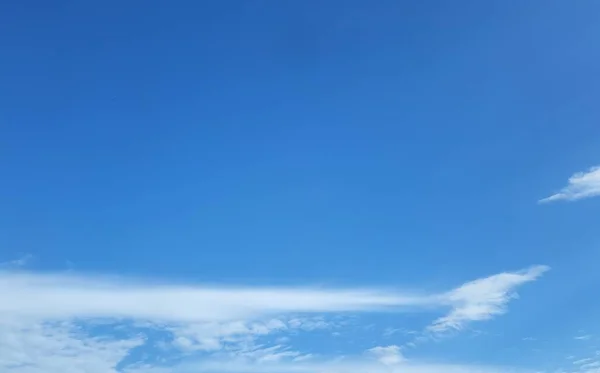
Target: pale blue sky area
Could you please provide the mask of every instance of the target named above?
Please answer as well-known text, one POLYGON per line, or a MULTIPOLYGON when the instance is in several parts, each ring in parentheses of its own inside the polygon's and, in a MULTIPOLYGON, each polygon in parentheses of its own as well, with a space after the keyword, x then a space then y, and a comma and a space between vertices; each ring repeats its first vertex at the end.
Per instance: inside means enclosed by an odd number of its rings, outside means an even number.
POLYGON ((0 263, 0 309, 7 338, 0 337, 0 369, 10 373, 66 372, 66 365, 91 373, 134 372, 378 373, 383 372, 435 372, 454 364, 459 373, 503 369, 596 373, 600 367, 599 232, 600 158, 600 1, 384 1, 53 1, 25 0, 0 3, 0 263), (46 336, 44 342, 29 337, 32 328, 46 336), (278 294, 261 295, 266 286, 278 294), (56 351, 74 351, 69 358, 56 351))

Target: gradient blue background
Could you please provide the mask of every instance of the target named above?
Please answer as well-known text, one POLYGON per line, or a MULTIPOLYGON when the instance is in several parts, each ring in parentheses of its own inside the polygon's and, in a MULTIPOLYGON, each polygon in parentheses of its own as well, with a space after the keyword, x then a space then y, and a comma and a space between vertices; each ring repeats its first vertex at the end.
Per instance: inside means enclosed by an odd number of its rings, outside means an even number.
POLYGON ((599 163, 600 155, 600 2, 594 1, 144 1, 23 1, 3 1, 0 8, 0 260, 31 253, 38 268, 122 273, 215 282, 417 285, 437 289, 501 271, 545 263, 553 268, 530 299, 515 304, 515 309, 541 310, 506 315, 504 329, 517 333, 525 322, 533 333, 557 333, 578 328, 600 311, 600 302, 587 296, 600 284, 598 221, 599 200, 538 206, 537 201, 562 187, 572 173, 599 163), (543 328, 551 318, 564 320, 553 332, 543 328))

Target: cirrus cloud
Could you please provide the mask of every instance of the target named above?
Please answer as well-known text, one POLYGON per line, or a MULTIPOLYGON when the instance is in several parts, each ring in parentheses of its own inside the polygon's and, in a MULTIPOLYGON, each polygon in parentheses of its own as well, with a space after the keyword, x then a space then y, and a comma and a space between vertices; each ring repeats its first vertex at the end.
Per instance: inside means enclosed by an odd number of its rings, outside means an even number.
POLYGON ((568 184, 556 193, 540 200, 539 203, 545 203, 563 200, 568 201, 574 201, 597 196, 600 196, 600 166, 590 167, 589 171, 576 173, 568 179, 568 184))
POLYGON ((333 325, 326 315, 336 315, 387 312, 445 312, 423 333, 439 333, 452 329, 458 330, 467 323, 490 319, 505 312, 518 287, 541 276, 547 267, 535 266, 521 271, 503 273, 469 282, 448 291, 429 293, 420 291, 404 292, 378 288, 360 288, 211 286, 171 284, 148 280, 78 274, 0 271, 0 371, 10 373, 34 373, 83 372, 100 373, 160 371, 170 372, 174 361, 145 358, 143 353, 151 349, 175 357, 178 372, 190 365, 179 360, 194 361, 195 372, 220 366, 219 371, 268 370, 326 372, 346 371, 349 366, 356 372, 396 371, 401 364, 403 371, 427 371, 431 366, 405 359, 396 345, 370 348, 362 357, 343 357, 341 362, 332 357, 320 359, 287 343, 284 336, 325 330, 333 325))

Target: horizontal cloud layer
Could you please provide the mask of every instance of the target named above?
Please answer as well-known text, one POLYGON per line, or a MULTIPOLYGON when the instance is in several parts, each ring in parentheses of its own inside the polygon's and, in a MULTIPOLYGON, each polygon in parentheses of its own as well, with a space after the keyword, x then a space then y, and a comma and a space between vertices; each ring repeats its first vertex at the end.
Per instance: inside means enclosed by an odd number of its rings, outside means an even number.
POLYGON ((454 308, 446 321, 440 320, 438 324, 456 324, 462 321, 484 319, 486 314, 497 314, 509 299, 512 290, 523 283, 534 280, 546 270, 546 266, 536 266, 519 272, 504 273, 467 283, 449 292, 434 294, 403 293, 372 289, 278 288, 183 286, 166 285, 125 279, 57 274, 42 274, 22 272, 0 272, 0 313, 47 318, 102 317, 131 318, 161 321, 198 321, 238 319, 284 313, 318 313, 329 312, 398 310, 418 307, 449 306, 454 308))
POLYGON ((237 319, 283 313, 298 312, 332 312, 378 310, 402 307, 431 305, 440 301, 434 297, 397 294, 389 291, 350 289, 280 288, 216 287, 196 286, 150 285, 129 280, 50 274, 38 274, 10 272, 0 274, 0 312, 18 313, 24 315, 58 318, 85 317, 104 317, 137 318, 161 321, 197 321, 237 319))
MULTIPOLYGON (((453 289, 436 293, 402 292, 380 289, 350 288, 288 287, 230 287, 166 284, 148 280, 54 273, 39 273, 19 271, 0 271, 0 371, 11 373, 61 372, 80 371, 103 373, 114 372, 134 348, 148 343, 143 335, 118 336, 110 332, 101 339, 81 325, 101 322, 103 329, 118 328, 124 322, 134 323, 168 335, 166 348, 186 354, 202 353, 205 358, 197 369, 223 363, 216 358, 226 356, 226 361, 244 362, 237 368, 268 364, 262 368, 283 369, 283 361, 298 372, 313 370, 311 356, 278 342, 265 345, 257 343, 258 339, 273 333, 308 331, 328 327, 328 323, 318 318, 328 314, 371 312, 418 312, 422 311, 444 313, 422 332, 423 336, 461 329, 466 323, 489 319, 503 313, 520 285, 536 279, 548 268, 544 266, 536 266, 520 271, 502 273, 470 282, 453 289)), ((398 346, 373 347, 365 356, 383 366, 407 364, 398 346)), ((336 365, 320 371, 327 372, 344 371, 345 366, 336 365)), ((129 369, 147 369, 147 366, 132 364, 129 369)), ((357 367, 363 364, 357 361, 349 364, 357 367)))

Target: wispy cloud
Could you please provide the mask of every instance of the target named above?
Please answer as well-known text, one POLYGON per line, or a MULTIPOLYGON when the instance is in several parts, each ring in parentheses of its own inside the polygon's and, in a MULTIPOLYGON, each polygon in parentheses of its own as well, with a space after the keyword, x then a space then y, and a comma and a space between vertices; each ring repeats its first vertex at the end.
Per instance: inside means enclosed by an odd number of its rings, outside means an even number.
MULTIPOLYGON (((489 319, 506 311, 506 305, 513 296, 516 287, 541 275, 548 268, 537 266, 523 271, 500 274, 470 282, 443 293, 401 292, 382 289, 295 287, 229 287, 168 284, 147 280, 68 274, 0 271, 0 371, 10 373, 69 373, 73 372, 112 373, 123 370, 126 365, 131 369, 148 369, 148 366, 126 363, 130 353, 149 344, 141 331, 124 333, 119 327, 127 322, 166 335, 161 345, 184 356, 204 356, 201 367, 196 366, 196 372, 213 364, 235 361, 240 372, 259 363, 262 371, 272 370, 307 372, 316 367, 312 354, 296 350, 281 342, 271 343, 262 341, 265 337, 275 335, 270 341, 283 341, 282 333, 307 333, 333 327, 327 315, 369 312, 415 312, 451 308, 448 314, 434 322, 429 331, 437 333, 450 329, 459 329, 467 322, 489 319), (91 329, 105 331, 98 334, 91 329)), ((362 371, 353 368, 352 372, 377 372, 379 368, 406 364, 398 346, 373 347, 358 361, 340 363, 320 362, 320 372, 342 371, 356 363, 366 369, 362 371)), ((217 371, 227 371, 226 366, 217 371)))
POLYGON ((574 365, 581 365, 592 362, 594 360, 591 358, 583 358, 585 359, 581 359, 574 361, 573 362, 574 365))
POLYGON ((79 373, 83 372, 92 373, 112 373, 119 362, 125 358, 132 349, 143 344, 144 340, 139 336, 131 336, 127 338, 111 339, 93 337, 88 335, 73 321, 58 321, 54 322, 8 317, 4 313, 0 317, 0 371, 8 373, 79 373))
POLYGON ((452 306, 451 311, 446 315, 436 320, 428 327, 428 331, 437 334, 452 330, 461 330, 465 324, 474 321, 487 320, 504 313, 510 300, 516 296, 516 288, 525 283, 535 280, 550 268, 544 266, 535 266, 528 269, 516 272, 507 272, 476 280, 465 284, 443 296, 452 306))
POLYGON ((395 345, 391 345, 387 346, 380 346, 374 347, 366 351, 371 355, 374 356, 378 361, 385 365, 396 365, 402 363, 405 359, 401 353, 399 346, 395 345))
POLYGON ((600 373, 600 353, 597 352, 594 356, 580 359, 572 362, 572 363, 576 368, 573 373, 600 373))
POLYGON ((562 200, 573 201, 596 196, 600 196, 600 166, 595 166, 584 172, 580 172, 576 173, 569 178, 567 186, 563 187, 560 191, 548 197, 542 199, 538 202, 544 203, 562 200))
POLYGON ((12 260, 5 262, 1 262, 0 265, 0 269, 11 269, 23 267, 30 263, 33 259, 33 256, 29 254, 26 254, 17 259, 12 260))

